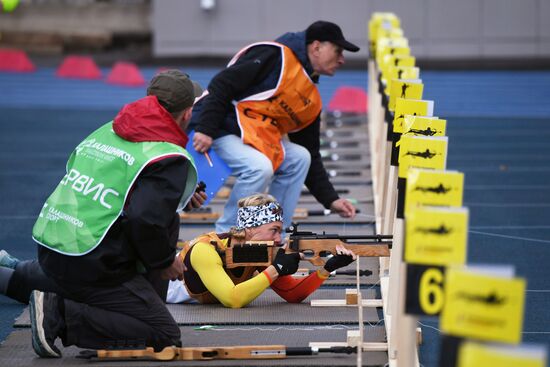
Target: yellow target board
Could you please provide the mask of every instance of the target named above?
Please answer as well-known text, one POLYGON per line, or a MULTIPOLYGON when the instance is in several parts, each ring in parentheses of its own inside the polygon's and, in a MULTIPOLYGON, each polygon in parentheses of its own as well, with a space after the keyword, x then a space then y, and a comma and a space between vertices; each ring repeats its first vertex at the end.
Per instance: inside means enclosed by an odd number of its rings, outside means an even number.
POLYGON ((448 208, 425 206, 409 211, 405 218, 405 231, 406 229, 404 258, 407 263, 430 265, 438 265, 443 266, 464 264, 466 260, 468 225, 468 208, 448 208))
MULTIPOLYGON (((419 79, 420 75, 420 70, 418 67, 410 66, 400 66, 386 65, 387 71, 387 77, 383 77, 383 81, 385 81, 386 85, 384 92, 386 95, 390 95, 391 91, 391 86, 394 81, 398 79, 403 80, 415 80, 419 79)), ((421 96, 417 98, 422 98, 421 96)))
MULTIPOLYGON (((434 102, 430 100, 409 99, 401 98, 400 95, 396 95, 395 108, 393 124, 393 132, 398 133, 403 133, 404 120, 406 115, 426 116, 428 117, 433 116, 433 110, 434 102)), ((394 87, 398 88, 397 86, 394 87)))
POLYGON ((377 39, 375 44, 376 54, 376 63, 379 65, 383 65, 383 61, 385 56, 390 54, 393 55, 409 55, 411 54, 407 38, 403 37, 395 38, 383 37, 377 39))
POLYGON ((384 56, 383 61, 384 66, 388 67, 388 72, 393 67, 415 67, 416 59, 413 55, 404 55, 388 54, 384 56))
MULTIPOLYGON (((392 79, 389 85, 389 94, 388 109, 393 112, 396 108, 396 102, 398 98, 416 100, 421 100, 423 92, 424 85, 420 79, 392 79)), ((421 108, 421 111, 425 111, 422 105, 421 106, 417 106, 414 108, 421 108)), ((402 107, 400 112, 404 111, 402 107)))
POLYGON ((388 12, 375 12, 371 17, 368 24, 369 35, 369 39, 371 46, 371 50, 375 55, 376 51, 376 41, 380 38, 399 37, 403 37, 403 32, 400 26, 400 20, 394 13, 388 12))
POLYGON ((418 79, 420 74, 420 69, 415 66, 416 58, 410 54, 404 55, 389 53, 384 56, 381 64, 378 65, 381 72, 381 78, 383 83, 387 83, 385 91, 389 96, 389 82, 393 79, 418 79))
POLYGON ((527 347, 518 347, 491 345, 487 345, 470 341, 466 341, 459 347, 457 363, 457 367, 485 367, 489 366, 508 367, 542 367, 546 366, 546 353, 544 348, 531 346, 527 347))
POLYGON ((520 343, 523 320, 525 291, 526 283, 524 279, 490 275, 486 273, 476 272, 461 268, 449 268, 446 275, 445 294, 445 299, 440 321, 442 331, 450 335, 481 340, 515 344, 520 343))
POLYGON ((398 176, 401 178, 406 178, 410 167, 435 169, 442 170, 446 169, 446 162, 448 139, 447 137, 430 137, 408 136, 402 136, 400 142, 398 176))
POLYGON ((407 175, 407 181, 405 199, 405 215, 407 216, 408 211, 421 205, 439 206, 462 207, 463 199, 464 174, 456 171, 431 170, 427 169, 409 168, 407 175))
POLYGON ((403 122, 403 128, 402 135, 429 136, 446 136, 446 120, 440 119, 436 117, 430 116, 425 116, 405 115, 403 122))

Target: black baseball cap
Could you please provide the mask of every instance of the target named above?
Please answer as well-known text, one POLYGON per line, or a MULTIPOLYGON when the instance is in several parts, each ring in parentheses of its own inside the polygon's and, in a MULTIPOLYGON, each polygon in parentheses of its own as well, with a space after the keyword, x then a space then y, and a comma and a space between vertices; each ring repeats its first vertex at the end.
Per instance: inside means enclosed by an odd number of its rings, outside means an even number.
POLYGON ((340 27, 334 23, 326 21, 316 21, 309 26, 306 30, 306 45, 316 40, 323 42, 324 41, 328 41, 337 45, 348 51, 355 52, 359 51, 360 48, 354 44, 346 40, 343 35, 342 31, 340 27))
POLYGON ((179 112, 193 105, 195 98, 202 94, 202 89, 199 84, 191 80, 187 74, 175 69, 170 69, 159 73, 153 77, 147 90, 147 95, 154 95, 158 98, 159 102, 168 112, 173 113, 179 112))

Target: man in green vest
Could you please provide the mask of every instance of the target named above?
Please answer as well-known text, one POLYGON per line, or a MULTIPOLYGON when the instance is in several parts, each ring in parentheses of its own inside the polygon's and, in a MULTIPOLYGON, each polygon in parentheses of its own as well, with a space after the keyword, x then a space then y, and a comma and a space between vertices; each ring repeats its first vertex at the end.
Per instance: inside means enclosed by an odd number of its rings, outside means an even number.
POLYGON ((112 347, 152 346, 157 350, 173 345, 180 345, 180 330, 165 305, 161 290, 152 285, 151 280, 182 279, 184 266, 176 257, 176 243, 179 232, 179 209, 200 206, 207 196, 196 193, 197 175, 193 160, 185 149, 188 138, 184 132, 199 88, 184 74, 176 70, 169 70, 154 76, 147 90, 148 96, 123 107, 114 120, 102 126, 82 141, 75 149, 68 160, 65 175, 45 203, 33 228, 33 238, 38 244, 38 259, 42 270, 55 285, 55 293, 33 291, 29 300, 33 348, 40 357, 60 357, 62 352, 54 345, 58 336, 65 346, 75 345, 82 348, 102 349, 112 347))

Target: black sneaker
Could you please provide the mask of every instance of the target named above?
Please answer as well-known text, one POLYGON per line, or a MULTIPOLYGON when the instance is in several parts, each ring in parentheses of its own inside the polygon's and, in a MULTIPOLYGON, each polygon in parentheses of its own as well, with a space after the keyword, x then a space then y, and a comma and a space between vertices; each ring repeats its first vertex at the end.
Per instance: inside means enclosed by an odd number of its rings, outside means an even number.
POLYGON ((61 351, 55 345, 55 340, 58 336, 62 322, 62 317, 59 311, 58 304, 58 300, 56 295, 52 293, 46 293, 35 290, 31 294, 29 303, 32 337, 32 345, 35 352, 38 356, 45 358, 61 358, 61 351))

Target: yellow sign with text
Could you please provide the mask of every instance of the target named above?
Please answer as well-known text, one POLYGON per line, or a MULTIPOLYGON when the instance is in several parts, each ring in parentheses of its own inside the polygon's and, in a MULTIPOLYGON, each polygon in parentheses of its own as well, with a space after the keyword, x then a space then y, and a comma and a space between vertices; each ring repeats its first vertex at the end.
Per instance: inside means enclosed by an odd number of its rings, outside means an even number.
POLYGON ((404 257, 406 262, 415 264, 447 266, 453 264, 460 265, 466 262, 468 223, 468 208, 447 208, 424 206, 409 211, 405 218, 405 228, 406 228, 404 257))
POLYGON ((409 168, 407 175, 407 181, 405 199, 405 216, 412 209, 422 205, 456 207, 461 207, 463 202, 464 173, 453 171, 431 170, 427 169, 409 168))
POLYGON ((488 345, 469 341, 465 341, 459 348, 457 362, 457 367, 485 367, 489 366, 508 367, 542 367, 546 366, 546 355, 545 350, 541 347, 536 349, 532 346, 526 347, 516 347, 492 345, 488 345))
MULTIPOLYGON (((409 99, 401 98, 400 95, 396 95, 395 108, 393 124, 393 132, 398 133, 402 133, 403 131, 404 119, 406 115, 411 115, 431 117, 433 114, 434 102, 430 100, 409 99)), ((393 87, 398 88, 398 85, 393 85, 393 87)), ((405 89, 405 93, 407 92, 405 89)))
POLYGON ((521 341, 521 335, 523 319, 525 291, 526 281, 521 278, 512 278, 490 275, 486 273, 475 272, 462 268, 449 268, 447 273, 445 289, 445 301, 441 316, 441 328, 443 332, 455 336, 482 340, 516 344, 521 341))
POLYGON ((409 136, 403 136, 400 140, 399 158, 398 177, 402 178, 406 178, 410 167, 435 169, 442 170, 446 169, 446 164, 448 137, 431 137, 409 136))

